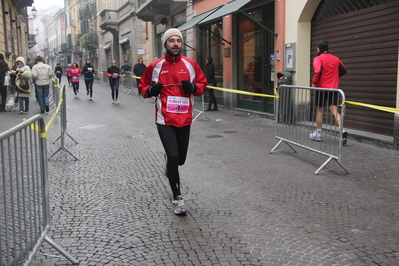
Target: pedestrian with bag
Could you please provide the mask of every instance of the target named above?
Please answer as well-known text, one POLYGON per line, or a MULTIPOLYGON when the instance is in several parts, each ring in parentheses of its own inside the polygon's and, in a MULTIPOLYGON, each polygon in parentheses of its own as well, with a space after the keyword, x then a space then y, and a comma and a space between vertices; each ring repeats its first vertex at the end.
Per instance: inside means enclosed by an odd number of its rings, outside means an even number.
POLYGON ((86 59, 86 62, 82 70, 82 74, 84 75, 84 79, 86 87, 87 92, 87 96, 91 97, 90 98, 90 101, 92 101, 93 90, 94 74, 94 68, 91 64, 91 60, 90 59, 86 59))
POLYGON ((175 28, 171 28, 164 33, 163 40, 163 45, 166 50, 165 56, 152 62, 146 69, 141 77, 139 88, 144 98, 155 97, 155 121, 160 138, 166 154, 166 175, 169 181, 173 195, 172 206, 175 214, 182 214, 186 213, 186 207, 181 192, 181 185, 179 171, 178 167, 184 164, 186 159, 189 143, 190 129, 193 118, 193 114, 194 97, 202 95, 206 89, 207 81, 203 71, 193 59, 181 55, 183 41, 183 37, 180 31, 175 28))
POLYGON ((109 84, 110 84, 112 100, 113 100, 112 104, 119 104, 118 98, 119 92, 119 87, 120 71, 119 67, 116 66, 116 61, 114 60, 111 61, 111 66, 108 68, 106 73, 104 74, 109 77, 109 84))
POLYGON ((72 66, 72 67, 69 73, 71 77, 71 82, 75 96, 75 98, 76 98, 79 92, 79 86, 80 78, 79 78, 82 74, 80 69, 79 68, 77 63, 73 63, 72 66))
POLYGON ((45 59, 41 56, 37 56, 36 59, 37 64, 33 66, 32 71, 32 75, 34 82, 36 86, 37 96, 39 103, 41 113, 49 112, 49 95, 50 83, 52 82, 52 78, 54 73, 50 66, 44 63, 45 59))
MULTIPOLYGON (((215 71, 215 67, 213 63, 213 58, 210 56, 208 56, 206 60, 206 64, 207 70, 206 75, 208 84, 211 86, 216 86, 215 71)), ((209 93, 209 100, 208 107, 206 111, 216 111, 218 110, 216 98, 214 94, 214 89, 210 88, 207 88, 207 89, 209 93), (213 109, 211 108, 212 106, 213 103, 213 109)))
MULTIPOLYGON (((141 77, 144 72, 146 68, 146 66, 143 62, 143 59, 139 57, 137 65, 136 63, 133 70, 133 71, 136 77, 141 77)), ((140 78, 136 78, 137 86, 139 88, 140 78)), ((138 90, 138 94, 140 95, 141 94, 139 89, 138 90)))
POLYGON ((18 101, 19 103, 19 113, 21 114, 28 113, 29 109, 29 101, 31 89, 30 78, 31 80, 31 71, 29 67, 30 66, 25 65, 25 59, 22 57, 18 57, 16 60, 16 69, 12 71, 11 70, 11 75, 15 76, 15 81, 18 101))

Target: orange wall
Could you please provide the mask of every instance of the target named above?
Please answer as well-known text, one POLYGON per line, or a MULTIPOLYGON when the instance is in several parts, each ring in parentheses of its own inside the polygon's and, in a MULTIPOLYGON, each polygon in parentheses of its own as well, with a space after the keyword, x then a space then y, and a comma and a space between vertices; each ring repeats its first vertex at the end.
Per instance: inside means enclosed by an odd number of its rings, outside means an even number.
MULTIPOLYGON (((275 31, 278 35, 275 42, 275 75, 277 75, 277 72, 284 71, 284 55, 285 33, 285 10, 286 0, 282 0, 280 1, 275 1, 275 31), (277 51, 280 51, 280 61, 277 61, 277 51)), ((277 76, 275 76, 275 84, 277 84, 277 76)))
POLYGON ((196 10, 196 15, 198 15, 212 9, 225 4, 231 1, 232 0, 204 0, 194 5, 194 10, 196 10))

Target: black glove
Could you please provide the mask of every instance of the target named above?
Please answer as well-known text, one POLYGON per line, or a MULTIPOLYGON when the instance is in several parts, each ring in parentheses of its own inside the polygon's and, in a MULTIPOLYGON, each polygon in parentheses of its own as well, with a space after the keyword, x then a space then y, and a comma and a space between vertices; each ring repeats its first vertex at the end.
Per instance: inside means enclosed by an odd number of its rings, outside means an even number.
POLYGON ((147 90, 147 95, 151 96, 155 96, 155 97, 159 95, 160 92, 163 85, 162 83, 157 83, 153 85, 147 90))
POLYGON ((183 80, 182 82, 182 86, 185 93, 188 94, 194 94, 196 91, 197 90, 195 84, 192 83, 186 80, 183 80))

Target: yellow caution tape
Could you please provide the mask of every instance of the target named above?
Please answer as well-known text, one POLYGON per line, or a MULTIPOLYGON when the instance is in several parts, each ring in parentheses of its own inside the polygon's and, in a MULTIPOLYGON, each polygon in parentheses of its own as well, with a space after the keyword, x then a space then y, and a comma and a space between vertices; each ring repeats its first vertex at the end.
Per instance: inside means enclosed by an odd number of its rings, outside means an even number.
POLYGON ((63 103, 64 99, 62 98, 61 98, 56 110, 54 114, 46 126, 45 130, 47 133, 51 125, 56 118, 59 111, 63 103))
POLYGON ((206 86, 209 88, 224 91, 240 94, 256 96, 263 97, 271 97, 275 98, 278 97, 274 95, 262 94, 258 93, 254 93, 250 92, 237 90, 225 88, 216 87, 212 86, 206 86))
POLYGON ((399 109, 395 108, 386 107, 380 106, 369 104, 362 103, 350 101, 343 101, 343 103, 346 103, 354 105, 362 106, 371 108, 383 111, 394 113, 399 113, 399 109))

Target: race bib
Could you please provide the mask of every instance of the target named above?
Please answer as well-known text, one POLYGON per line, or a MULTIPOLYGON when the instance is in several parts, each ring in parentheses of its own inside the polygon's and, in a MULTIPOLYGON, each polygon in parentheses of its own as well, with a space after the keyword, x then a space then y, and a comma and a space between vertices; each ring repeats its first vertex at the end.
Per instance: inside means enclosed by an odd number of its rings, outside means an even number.
POLYGON ((166 111, 172 113, 188 113, 189 105, 189 98, 185 97, 169 96, 167 98, 167 102, 166 111))
POLYGON ((59 74, 62 72, 58 71, 55 73, 59 74))
POLYGON ((88 71, 89 72, 93 72, 93 68, 90 68, 89 66, 88 71))
POLYGON ((117 78, 118 77, 118 73, 113 73, 112 76, 112 78, 117 78))
POLYGON ((73 76, 72 79, 74 81, 78 81, 79 79, 79 77, 75 76, 73 76))

